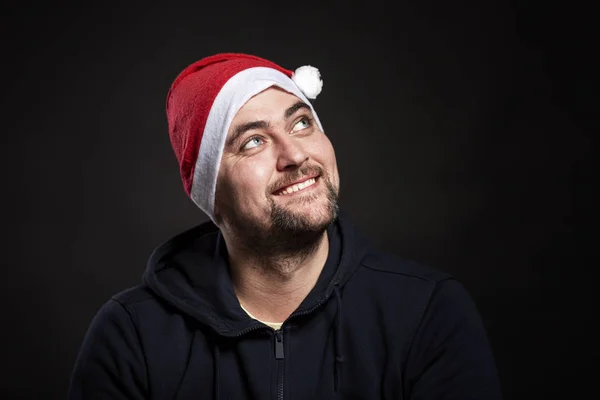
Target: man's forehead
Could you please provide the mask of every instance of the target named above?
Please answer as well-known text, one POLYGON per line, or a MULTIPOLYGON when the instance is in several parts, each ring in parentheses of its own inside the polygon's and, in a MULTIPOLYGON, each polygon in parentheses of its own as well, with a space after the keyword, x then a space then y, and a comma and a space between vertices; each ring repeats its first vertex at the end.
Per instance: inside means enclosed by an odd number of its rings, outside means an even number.
POLYGON ((304 102, 295 95, 286 91, 276 86, 272 86, 264 90, 253 96, 239 109, 234 118, 243 117, 256 112, 280 114, 285 117, 284 113, 288 108, 299 102, 304 102))

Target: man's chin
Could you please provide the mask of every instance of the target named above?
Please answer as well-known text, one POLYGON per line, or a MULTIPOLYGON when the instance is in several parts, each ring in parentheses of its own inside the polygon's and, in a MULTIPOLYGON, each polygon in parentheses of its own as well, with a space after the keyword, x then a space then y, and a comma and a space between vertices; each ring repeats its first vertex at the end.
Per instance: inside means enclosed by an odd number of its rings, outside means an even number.
POLYGON ((312 204, 290 205, 273 208, 272 217, 273 228, 279 231, 289 231, 290 233, 297 234, 313 232, 323 232, 335 217, 335 212, 328 203, 324 204, 312 204))

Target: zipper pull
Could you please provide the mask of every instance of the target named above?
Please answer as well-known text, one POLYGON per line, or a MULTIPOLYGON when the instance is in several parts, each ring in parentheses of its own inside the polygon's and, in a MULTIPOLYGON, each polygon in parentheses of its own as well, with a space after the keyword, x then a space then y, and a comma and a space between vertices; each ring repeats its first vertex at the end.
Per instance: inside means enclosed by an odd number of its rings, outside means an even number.
POLYGON ((275 358, 278 359, 284 359, 283 333, 282 330, 276 330, 275 333, 275 358))

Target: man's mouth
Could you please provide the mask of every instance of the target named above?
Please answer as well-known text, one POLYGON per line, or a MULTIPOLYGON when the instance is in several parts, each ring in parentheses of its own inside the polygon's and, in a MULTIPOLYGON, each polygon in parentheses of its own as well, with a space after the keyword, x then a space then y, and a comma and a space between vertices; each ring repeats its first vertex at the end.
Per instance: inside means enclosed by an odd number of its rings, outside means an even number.
POLYGON ((314 185, 317 181, 319 177, 313 177, 305 180, 301 182, 290 185, 278 190, 273 194, 277 195, 287 195, 304 190, 305 189, 314 185))

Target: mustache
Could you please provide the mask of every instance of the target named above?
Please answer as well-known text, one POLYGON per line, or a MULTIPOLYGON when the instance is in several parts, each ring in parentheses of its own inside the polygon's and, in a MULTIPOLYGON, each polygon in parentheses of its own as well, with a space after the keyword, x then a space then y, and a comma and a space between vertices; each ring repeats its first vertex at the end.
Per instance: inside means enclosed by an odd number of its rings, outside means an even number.
POLYGON ((293 183, 306 177, 322 176, 324 172, 323 168, 315 165, 307 165, 288 173, 273 184, 269 187, 270 193, 274 193, 284 187, 288 186, 293 183))

